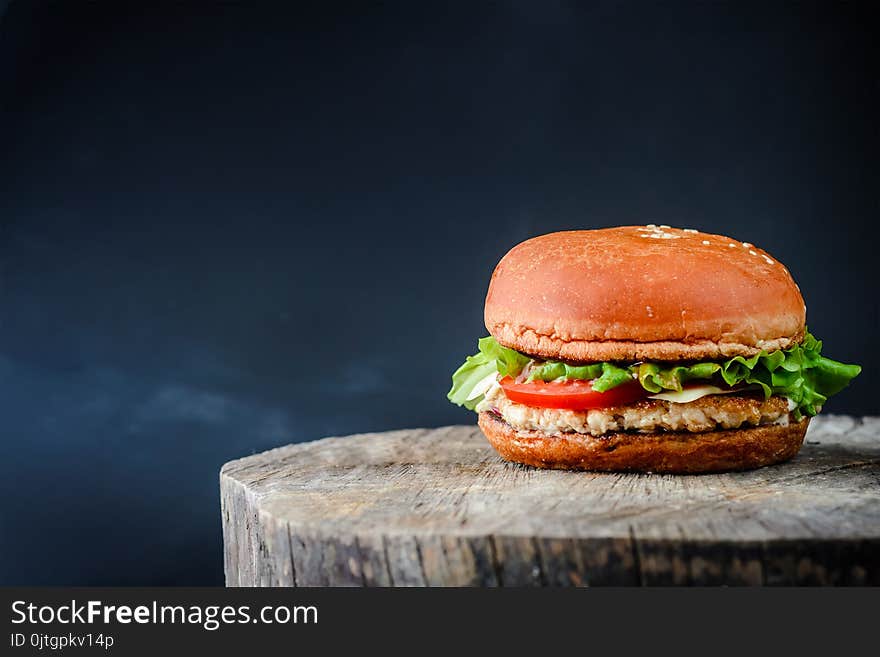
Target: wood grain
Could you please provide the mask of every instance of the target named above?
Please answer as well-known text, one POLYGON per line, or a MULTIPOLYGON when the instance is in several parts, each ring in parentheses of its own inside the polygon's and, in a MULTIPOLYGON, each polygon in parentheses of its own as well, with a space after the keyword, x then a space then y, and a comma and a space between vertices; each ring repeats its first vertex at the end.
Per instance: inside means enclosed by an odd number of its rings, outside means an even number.
POLYGON ((227 463, 220 472, 226 579, 229 586, 555 586, 616 585, 880 585, 880 419, 822 415, 813 421, 800 454, 790 462, 749 472, 691 476, 592 473, 538 470, 500 460, 475 425, 407 430, 332 438, 288 446, 227 463))

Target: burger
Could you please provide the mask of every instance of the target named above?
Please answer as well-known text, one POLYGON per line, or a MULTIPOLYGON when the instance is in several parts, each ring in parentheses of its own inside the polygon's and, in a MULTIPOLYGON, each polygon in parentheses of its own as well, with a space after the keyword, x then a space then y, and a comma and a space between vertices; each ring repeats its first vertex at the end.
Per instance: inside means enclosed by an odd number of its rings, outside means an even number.
POLYGON ((790 460, 800 450, 809 422, 829 397, 844 388, 861 371, 859 366, 840 363, 821 355, 822 344, 805 327, 806 308, 800 290, 785 266, 759 247, 724 236, 649 224, 604 229, 557 232, 529 239, 510 250, 495 268, 487 292, 484 317, 489 336, 478 341, 479 350, 453 374, 449 400, 478 413, 478 425, 492 446, 506 460, 543 468, 670 473, 696 473, 750 469, 790 460))

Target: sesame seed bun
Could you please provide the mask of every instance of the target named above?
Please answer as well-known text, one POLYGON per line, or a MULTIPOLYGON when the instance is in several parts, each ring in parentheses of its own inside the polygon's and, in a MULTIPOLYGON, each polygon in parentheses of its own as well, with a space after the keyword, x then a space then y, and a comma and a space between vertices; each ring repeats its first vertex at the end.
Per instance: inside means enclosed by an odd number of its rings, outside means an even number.
POLYGON ((574 361, 695 360, 717 359, 787 348, 803 340, 806 308, 799 290, 786 267, 758 247, 723 236, 650 225, 551 233, 522 242, 509 251, 494 269, 485 304, 485 326, 501 344, 532 356, 574 361))
POLYGON ((479 414, 478 425, 493 447, 506 460, 542 468, 600 471, 624 471, 689 474, 752 469, 782 462, 794 457, 802 445, 810 418, 786 426, 768 425, 742 429, 703 432, 611 433, 597 437, 581 434, 551 435, 536 431, 517 431, 496 415, 484 412, 479 414))

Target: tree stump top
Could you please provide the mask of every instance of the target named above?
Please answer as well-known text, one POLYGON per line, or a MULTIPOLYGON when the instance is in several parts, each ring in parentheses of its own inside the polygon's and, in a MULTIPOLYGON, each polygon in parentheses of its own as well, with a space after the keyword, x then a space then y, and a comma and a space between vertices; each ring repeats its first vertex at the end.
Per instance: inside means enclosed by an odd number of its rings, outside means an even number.
POLYGON ((689 476, 593 473, 541 470, 501 461, 475 426, 404 430, 326 439, 283 447, 227 463, 221 472, 226 577, 229 585, 463 585, 699 584, 880 584, 880 418, 825 416, 814 419, 799 456, 787 463, 746 472, 689 476))

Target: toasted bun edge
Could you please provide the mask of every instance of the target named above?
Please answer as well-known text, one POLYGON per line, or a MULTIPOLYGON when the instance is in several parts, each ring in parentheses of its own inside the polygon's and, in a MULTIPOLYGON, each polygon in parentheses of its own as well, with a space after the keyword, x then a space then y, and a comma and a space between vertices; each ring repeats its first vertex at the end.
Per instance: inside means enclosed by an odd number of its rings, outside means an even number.
POLYGON ((537 431, 518 431, 494 414, 483 412, 478 417, 479 427, 493 447, 505 460, 541 468, 617 472, 643 472, 688 474, 746 470, 779 463, 793 458, 801 448, 809 423, 809 418, 787 425, 768 425, 738 429, 702 432, 612 433, 597 437, 580 434, 552 435, 537 431))

